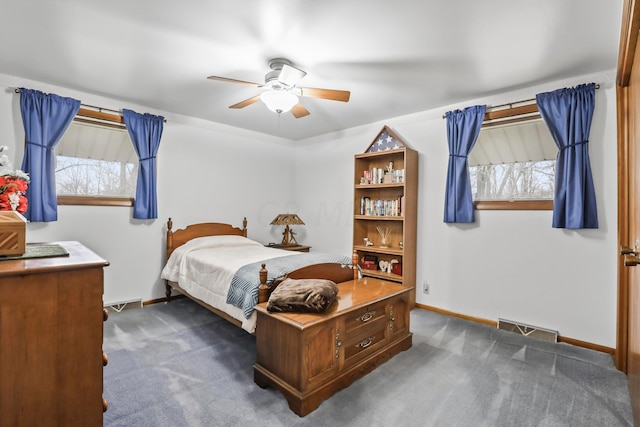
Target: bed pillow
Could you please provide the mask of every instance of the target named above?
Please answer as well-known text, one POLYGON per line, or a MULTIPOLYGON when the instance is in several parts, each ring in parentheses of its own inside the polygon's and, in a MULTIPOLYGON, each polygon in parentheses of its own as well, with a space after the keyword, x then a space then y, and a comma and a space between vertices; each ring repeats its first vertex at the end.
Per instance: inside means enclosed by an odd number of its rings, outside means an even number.
POLYGON ((267 306, 267 310, 271 312, 305 312, 322 313, 334 302, 338 293, 338 287, 334 281, 323 279, 292 279, 286 278, 271 294, 267 306))
POLYGON ((205 236, 192 239, 178 248, 184 248, 188 251, 189 250, 203 248, 228 247, 247 246, 255 246, 253 245, 263 246, 262 244, 245 237, 237 235, 219 235, 215 236, 205 236))

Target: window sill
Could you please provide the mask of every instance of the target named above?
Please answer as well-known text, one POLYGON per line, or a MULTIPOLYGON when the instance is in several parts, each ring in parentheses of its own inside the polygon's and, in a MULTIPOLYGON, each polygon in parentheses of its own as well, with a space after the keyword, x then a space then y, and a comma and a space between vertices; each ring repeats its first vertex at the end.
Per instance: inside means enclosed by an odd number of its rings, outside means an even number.
POLYGON ((474 201, 474 209, 477 210, 553 210, 553 200, 516 200, 512 201, 474 201))
POLYGON ((117 197, 104 197, 82 196, 58 196, 57 201, 58 205, 73 205, 96 206, 124 206, 129 207, 133 206, 133 198, 117 197))

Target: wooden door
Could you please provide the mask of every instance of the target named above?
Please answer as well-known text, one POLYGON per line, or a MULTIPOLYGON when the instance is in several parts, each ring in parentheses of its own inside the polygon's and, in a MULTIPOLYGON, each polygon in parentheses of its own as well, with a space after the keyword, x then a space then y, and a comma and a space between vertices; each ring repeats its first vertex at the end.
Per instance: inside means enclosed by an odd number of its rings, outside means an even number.
POLYGON ((616 366, 627 373, 634 416, 635 424, 640 426, 640 264, 640 200, 640 47, 638 43, 638 32, 640 28, 640 0, 625 0, 623 14, 617 78, 618 140, 618 157, 619 171, 618 176, 619 239, 621 254, 618 271, 618 325, 616 355, 616 366), (631 249, 622 250, 622 245, 631 249))

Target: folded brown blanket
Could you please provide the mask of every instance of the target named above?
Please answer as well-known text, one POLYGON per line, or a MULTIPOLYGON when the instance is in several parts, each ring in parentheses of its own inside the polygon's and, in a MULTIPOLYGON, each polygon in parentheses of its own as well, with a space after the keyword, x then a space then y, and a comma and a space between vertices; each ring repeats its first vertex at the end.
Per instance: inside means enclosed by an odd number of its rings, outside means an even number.
POLYGON ((286 278, 272 293, 268 301, 267 310, 273 312, 313 312, 320 313, 325 311, 334 301, 338 293, 338 287, 334 281, 323 279, 290 279, 286 278))

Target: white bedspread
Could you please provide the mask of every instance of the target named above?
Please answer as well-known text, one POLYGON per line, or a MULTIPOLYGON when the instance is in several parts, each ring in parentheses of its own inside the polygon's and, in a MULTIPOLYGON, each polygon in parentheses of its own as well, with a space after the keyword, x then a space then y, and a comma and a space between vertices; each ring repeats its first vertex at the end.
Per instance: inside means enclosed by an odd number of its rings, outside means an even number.
POLYGON ((246 264, 283 256, 292 255, 290 251, 265 247, 261 244, 245 237, 239 236, 224 235, 195 238, 175 249, 166 264, 161 274, 161 278, 175 282, 193 297, 198 299, 242 322, 242 328, 251 333, 255 331, 256 316, 255 311, 249 319, 244 318, 243 310, 226 302, 229 286, 234 275, 239 268, 246 264))

